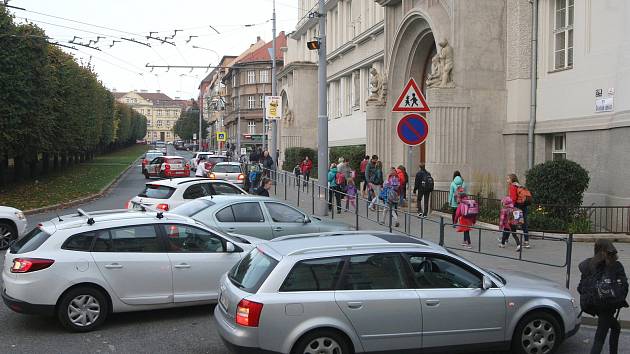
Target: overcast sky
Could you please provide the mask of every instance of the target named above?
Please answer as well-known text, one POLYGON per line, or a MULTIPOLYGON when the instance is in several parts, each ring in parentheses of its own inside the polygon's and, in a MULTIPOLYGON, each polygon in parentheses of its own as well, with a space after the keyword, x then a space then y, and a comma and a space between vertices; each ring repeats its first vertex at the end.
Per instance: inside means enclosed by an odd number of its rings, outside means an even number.
MULTIPOLYGON (((63 49, 86 62, 92 56, 91 61, 99 77, 109 90, 125 91, 145 89, 151 91, 160 90, 173 98, 177 97, 186 98, 197 97, 199 83, 207 74, 206 70, 160 69, 152 71, 144 66, 148 63, 155 65, 216 65, 219 57, 212 51, 193 48, 193 45, 214 50, 220 55, 239 55, 260 37, 268 42, 272 36, 272 0, 181 0, 177 1, 149 0, 10 0, 10 5, 24 8, 29 11, 11 10, 18 22, 24 22, 26 18, 44 29, 49 37, 58 42, 67 44, 75 36, 83 38, 75 40, 86 44, 100 35, 106 38, 91 46, 99 47, 101 51, 75 45, 78 50, 63 49), (175 46, 146 39, 150 31, 157 31, 156 37, 172 36, 175 29, 183 29, 174 38, 175 46), (120 37, 131 38, 150 44, 150 48, 142 45, 124 41, 120 37), (92 24, 87 25, 41 14, 49 15, 92 24), (110 48, 113 40, 121 41, 110 48), (189 36, 198 36, 187 43, 189 36), (210 26, 214 27, 220 34, 214 31, 210 26)), ((294 30, 298 17, 298 0, 276 0, 277 20, 277 32, 284 30, 288 33, 294 30)))

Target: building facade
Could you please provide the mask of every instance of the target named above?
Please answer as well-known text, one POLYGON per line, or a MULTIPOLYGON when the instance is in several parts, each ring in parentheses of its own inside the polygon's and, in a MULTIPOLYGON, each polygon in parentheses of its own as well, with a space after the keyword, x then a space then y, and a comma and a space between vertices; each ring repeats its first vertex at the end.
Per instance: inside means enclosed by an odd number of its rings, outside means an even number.
POLYGON ((113 92, 115 98, 120 102, 128 105, 137 112, 147 117, 147 133, 144 139, 148 142, 160 141, 171 142, 180 139, 174 133, 173 129, 182 112, 186 105, 186 101, 178 100, 174 100, 165 94, 160 92, 151 93, 144 90, 139 91, 125 92, 113 92))
MULTIPOLYGON (((576 161, 589 171, 591 182, 585 196, 585 204, 610 205, 626 205, 630 200, 630 187, 623 182, 630 169, 630 129, 629 74, 630 39, 624 36, 630 14, 630 3, 623 0, 538 0, 537 54, 535 84, 536 100, 532 100, 532 2, 525 0, 379 0, 369 1, 347 0, 327 0, 329 146, 339 145, 337 124, 354 118, 354 68, 359 68, 359 113, 365 108, 365 114, 340 132, 347 140, 344 144, 365 141, 368 154, 378 154, 386 166, 406 165, 414 172, 419 163, 425 163, 436 179, 436 188, 447 188, 455 170, 461 171, 473 191, 498 195, 505 193, 505 175, 514 172, 523 177, 528 167, 528 133, 530 126, 530 107, 534 107, 535 117, 532 121, 535 163, 564 158, 576 161), (428 115, 429 135, 424 145, 410 149, 397 138, 396 126, 404 114, 391 111, 409 78, 414 78, 427 98, 431 111, 428 115), (366 30, 371 40, 359 43, 366 30), (371 46, 376 47, 346 61, 371 46), (367 78, 362 70, 370 68, 371 73, 367 78), (363 24, 366 17, 377 22, 363 24)), ((304 25, 318 19, 305 17, 298 25, 289 42, 288 68, 293 62, 315 64, 317 53, 302 50, 306 41, 317 38, 317 27, 304 25)), ((301 8, 316 11, 316 0, 301 0, 301 8)), ((288 100, 301 93, 288 88, 288 100)), ((309 93, 316 97, 316 79, 309 93)), ((315 106, 306 116, 317 117, 315 106)))
POLYGON ((224 132, 224 124, 223 120, 226 106, 225 104, 226 88, 222 81, 223 78, 227 73, 236 56, 224 56, 220 61, 217 67, 205 78, 200 87, 201 96, 199 101, 203 103, 203 117, 209 124, 209 147, 214 150, 219 149, 224 149, 224 143, 217 141, 216 132, 224 132))
MULTIPOLYGON (((256 49, 235 59, 232 63, 222 79, 225 86, 225 101, 226 107, 223 122, 230 147, 236 148, 239 141, 237 137, 239 134, 241 147, 258 147, 263 145, 263 135, 267 133, 263 126, 264 104, 264 97, 271 95, 271 74, 272 62, 269 50, 272 45, 271 41, 256 49)), ((276 40, 276 63, 278 70, 282 70, 283 60, 283 52, 279 49, 286 46, 286 35, 281 31, 276 40)))

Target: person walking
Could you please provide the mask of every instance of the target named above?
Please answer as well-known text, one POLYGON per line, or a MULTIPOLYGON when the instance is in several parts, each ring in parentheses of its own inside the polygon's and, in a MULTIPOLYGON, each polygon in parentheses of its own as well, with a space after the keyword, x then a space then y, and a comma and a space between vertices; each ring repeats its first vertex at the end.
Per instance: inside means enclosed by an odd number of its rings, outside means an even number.
POLYGON ((206 159, 204 155, 201 155, 198 160, 197 162, 197 166, 195 174, 196 177, 207 177, 207 176, 208 170, 207 172, 205 161, 206 163, 206 159))
POLYGON ((425 164, 419 164, 419 170, 416 174, 414 184, 414 188, 413 193, 416 194, 417 192, 417 204, 418 214, 420 217, 424 217, 428 216, 430 212, 429 205, 430 195, 434 188, 434 183, 433 179, 431 175, 426 169, 425 164), (422 206, 422 202, 424 202, 424 209, 422 206))
MULTIPOLYGON (((501 241, 499 245, 500 248, 504 248, 509 238, 511 233, 516 242, 517 246, 516 250, 517 252, 521 250, 521 246, 519 238, 517 234, 517 227, 519 218, 515 218, 515 208, 512 200, 508 195, 502 199, 502 208, 500 211, 500 216, 499 227, 502 232, 501 241)), ((518 210, 517 213, 521 213, 518 210)))
POLYGON ((404 208, 404 203, 406 198, 407 190, 408 179, 408 175, 404 166, 400 165, 396 168, 397 175, 400 182, 399 195, 399 205, 404 208))
POLYGON ((349 178, 347 182, 346 195, 346 211, 349 211, 350 205, 355 211, 356 209, 356 199, 358 192, 357 186, 355 185, 354 178, 349 178))
POLYGON ((329 210, 333 213, 333 200, 336 200, 337 213, 341 213, 341 195, 339 194, 338 187, 336 180, 338 169, 337 171, 337 166, 334 162, 330 167, 327 178, 328 182, 329 190, 329 210))
POLYGON ((310 179, 310 174, 313 167, 313 164, 311 159, 307 156, 305 156, 303 161, 301 162, 300 167, 301 173, 303 177, 304 182, 304 186, 308 186, 308 183, 310 179))
POLYGON ((600 354, 609 331, 610 331, 609 344, 609 353, 617 354, 620 334, 620 327, 618 316, 621 308, 628 307, 626 299, 628 292, 628 282, 623 265, 618 260, 617 250, 611 241, 606 239, 598 239, 594 246, 594 256, 586 259, 579 264, 579 269, 581 273, 581 279, 577 289, 580 295, 580 304, 583 312, 596 316, 598 320, 593 345, 590 354, 600 354))
POLYGON ((381 224, 384 224, 387 216, 388 211, 391 210, 392 215, 392 219, 395 227, 399 227, 398 216, 396 211, 397 209, 399 200, 399 196, 402 184, 401 183, 396 168, 391 167, 387 178, 379 195, 385 206, 383 209, 383 215, 382 219, 381 224))
POLYGON ((263 154, 262 165, 263 163, 264 171, 264 175, 267 177, 271 177, 271 171, 272 171, 274 167, 274 163, 273 158, 272 158, 267 150, 265 150, 263 154))
POLYGON ((271 188, 273 184, 271 179, 267 178, 263 178, 260 187, 257 188, 255 192, 256 195, 270 197, 269 191, 271 188))
POLYGON ((378 159, 378 155, 373 155, 370 165, 371 167, 369 174, 370 182, 369 188, 372 192, 372 198, 369 207, 371 210, 375 210, 375 205, 378 201, 381 191, 383 184, 383 177, 382 164, 378 159))
POLYGON ((471 227, 476 223, 476 217, 469 215, 466 209, 468 208, 467 204, 468 196, 465 192, 460 192, 458 196, 459 203, 454 213, 455 217, 455 222, 457 225, 456 231, 459 233, 463 233, 463 241, 462 246, 470 249, 472 248, 470 234, 471 227))
POLYGON ((360 164, 360 178, 359 183, 358 185, 361 190, 361 194, 363 198, 367 198, 367 192, 368 179, 366 175, 366 170, 368 165, 370 161, 370 156, 366 155, 360 164), (362 183, 362 188, 361 185, 361 181, 362 183))
POLYGON ((515 207, 523 211, 523 217, 524 221, 521 227, 524 236, 523 247, 526 248, 530 248, 528 228, 528 207, 531 202, 531 194, 524 186, 520 184, 516 174, 510 174, 507 176, 508 190, 508 194, 513 201, 514 201, 515 207), (529 198, 526 196, 529 195, 529 198))
POLYGON ((466 193, 466 187, 463 179, 459 171, 454 171, 453 179, 450 185, 449 192, 449 204, 452 210, 452 220, 453 224, 456 224, 457 219, 455 215, 455 212, 458 207, 459 203, 458 198, 461 193, 466 193))

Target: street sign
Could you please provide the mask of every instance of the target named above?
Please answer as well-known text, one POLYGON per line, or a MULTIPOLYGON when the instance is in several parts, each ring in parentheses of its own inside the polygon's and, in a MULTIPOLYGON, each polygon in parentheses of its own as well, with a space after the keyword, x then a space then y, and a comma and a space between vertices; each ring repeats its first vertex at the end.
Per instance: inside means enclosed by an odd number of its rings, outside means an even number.
POLYGON ((413 78, 411 78, 408 82, 397 101, 392 110, 394 112, 429 112, 430 109, 421 91, 413 78))
POLYGON ((428 122, 424 117, 418 114, 413 113, 404 116, 399 122, 397 126, 397 133, 399 137, 405 144, 413 146, 421 144, 425 142, 429 132, 428 122))
POLYGON ((266 119, 271 120, 282 119, 282 111, 281 96, 265 96, 265 109, 266 119))
POLYGON ((216 138, 218 142, 225 142, 227 140, 227 136, 225 132, 217 132, 216 134, 216 138))
POLYGON ((193 133, 193 140, 197 140, 197 134, 195 133, 193 133))
POLYGON ((242 147, 240 151, 241 156, 242 155, 246 155, 247 153, 247 149, 243 147, 242 147))

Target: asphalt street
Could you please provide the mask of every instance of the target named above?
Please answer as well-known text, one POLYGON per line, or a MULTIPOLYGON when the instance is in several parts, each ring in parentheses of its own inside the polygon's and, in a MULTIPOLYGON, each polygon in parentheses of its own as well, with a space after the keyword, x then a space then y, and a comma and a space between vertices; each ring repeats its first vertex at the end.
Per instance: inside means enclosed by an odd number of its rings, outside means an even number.
MULTIPOLYGON (((89 333, 71 333, 63 329, 54 318, 22 315, 13 312, 4 305, 0 305, 0 353, 218 353, 228 353, 217 334, 212 316, 213 306, 207 306, 118 314, 113 314, 100 329, 89 333)), ((112 191, 102 198, 79 206, 85 210, 115 209, 124 208, 126 202, 140 191, 146 181, 140 172, 140 167, 136 166, 129 170, 112 191)), ((584 327, 576 335, 565 342, 557 353, 572 354, 588 353, 594 332, 594 328, 584 327)), ((55 217, 55 211, 41 214, 29 216, 29 222, 32 227, 41 221, 55 217)), ((624 331, 621 338, 620 353, 630 353, 630 332, 624 331)), ((74 212, 76 207, 60 213, 65 214, 74 212)), ((185 157, 190 158, 191 153, 180 153, 185 157)))

